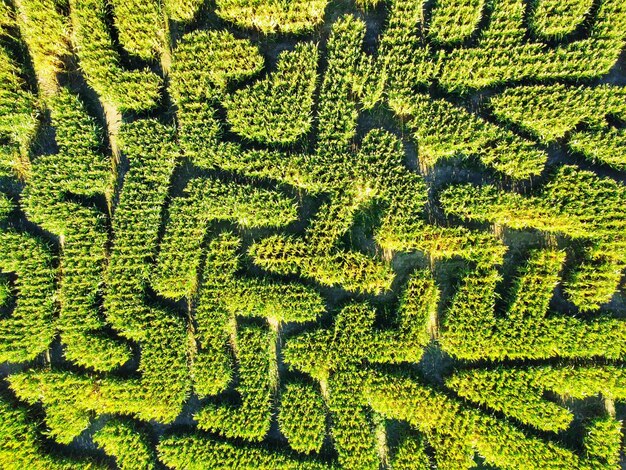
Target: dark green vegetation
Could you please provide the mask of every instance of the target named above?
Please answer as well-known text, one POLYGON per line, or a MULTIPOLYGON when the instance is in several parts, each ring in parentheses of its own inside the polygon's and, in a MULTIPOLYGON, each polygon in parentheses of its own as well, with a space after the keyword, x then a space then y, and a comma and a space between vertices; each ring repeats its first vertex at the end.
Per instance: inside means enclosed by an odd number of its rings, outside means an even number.
POLYGON ((626 416, 626 60, 626 2, 615 0, 0 0, 0 469, 407 469, 606 470, 624 468, 622 419, 626 416))

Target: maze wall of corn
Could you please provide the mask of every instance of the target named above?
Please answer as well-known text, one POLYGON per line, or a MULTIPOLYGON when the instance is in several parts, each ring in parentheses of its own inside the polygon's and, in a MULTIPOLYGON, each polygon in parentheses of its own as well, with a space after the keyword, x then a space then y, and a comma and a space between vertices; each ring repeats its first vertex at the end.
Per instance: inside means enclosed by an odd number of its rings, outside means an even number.
POLYGON ((419 470, 624 470, 624 422, 626 407, 626 1, 611 0, 0 0, 0 468, 20 470, 82 469, 419 470))

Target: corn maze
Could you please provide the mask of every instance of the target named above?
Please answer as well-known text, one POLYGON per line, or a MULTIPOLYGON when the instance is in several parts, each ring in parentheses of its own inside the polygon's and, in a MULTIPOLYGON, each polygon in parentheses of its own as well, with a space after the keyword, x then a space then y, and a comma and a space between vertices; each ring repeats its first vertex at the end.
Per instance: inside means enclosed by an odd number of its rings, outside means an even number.
POLYGON ((626 409, 626 2, 613 0, 0 0, 0 469, 113 469, 596 470, 626 468, 623 422, 626 409))

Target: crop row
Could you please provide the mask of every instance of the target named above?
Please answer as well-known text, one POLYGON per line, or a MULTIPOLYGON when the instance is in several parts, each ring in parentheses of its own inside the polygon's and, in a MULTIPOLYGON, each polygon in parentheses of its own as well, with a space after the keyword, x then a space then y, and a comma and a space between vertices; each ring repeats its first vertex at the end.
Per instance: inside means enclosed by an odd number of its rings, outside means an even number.
POLYGON ((260 2, 251 3, 245 0, 216 0, 216 14, 223 19, 243 28, 254 28, 266 34, 277 33, 303 33, 311 30, 323 21, 328 0, 293 0, 289 2, 285 2, 278 0, 267 0, 260 2))
POLYGON ((375 434, 376 423, 372 421, 370 413, 361 396, 363 384, 368 374, 360 368, 364 360, 381 364, 419 363, 424 347, 430 338, 429 327, 437 308, 439 292, 432 280, 426 274, 418 274, 411 279, 402 298, 396 328, 385 330, 374 329, 375 311, 366 304, 353 303, 342 309, 335 319, 334 329, 324 329, 306 333, 290 340, 283 351, 284 361, 292 368, 306 373, 319 382, 324 390, 324 398, 328 411, 332 417, 330 430, 341 465, 347 468, 378 468, 377 444, 375 434))
POLYGON ((212 167, 221 152, 218 148, 218 142, 223 128, 216 115, 218 102, 222 98, 229 83, 244 79, 260 71, 263 65, 263 59, 256 47, 246 40, 237 39, 228 31, 194 31, 183 36, 174 51, 169 90, 176 108, 178 142, 184 155, 197 165, 203 167, 212 167))
POLYGON ((103 468, 85 459, 81 460, 69 458, 64 456, 52 455, 46 450, 44 442, 40 437, 35 423, 31 422, 26 409, 22 407, 17 407, 1 398, 0 403, 0 465, 7 470, 17 470, 23 468, 27 468, 35 470, 63 470, 78 469, 93 470, 103 468))
POLYGON ((41 240, 28 234, 7 229, 0 232, 0 268, 3 272, 16 274, 15 286, 16 304, 10 317, 0 320, 0 361, 16 363, 31 360, 48 348, 55 334, 53 318, 55 305, 53 301, 55 272, 52 253, 49 247, 41 240))
POLYGON ((31 58, 35 74, 39 84, 40 91, 45 95, 52 95, 58 88, 57 75, 64 70, 63 59, 70 54, 69 39, 67 33, 69 29, 69 19, 63 16, 57 9, 56 3, 52 0, 19 0, 14 2, 16 10, 15 14, 21 37, 26 44, 31 58))
POLYGON ((568 428, 574 418, 573 412, 562 405, 544 399, 544 392, 549 391, 570 399, 582 399, 601 394, 605 398, 616 400, 626 400, 626 372, 621 367, 607 366, 540 366, 527 368, 515 368, 471 369, 457 373, 446 380, 446 386, 452 389, 461 396, 475 402, 501 412, 522 422, 542 430, 557 432, 568 428))
POLYGON ((87 82, 98 94, 103 101, 115 107, 120 111, 137 111, 155 108, 160 98, 160 89, 162 85, 162 78, 148 70, 126 70, 121 67, 119 54, 114 46, 106 19, 106 3, 102 0, 71 0, 70 7, 74 46, 87 82))
POLYGON ((365 384, 363 394, 374 410, 388 418, 406 421, 414 428, 426 434, 433 431, 440 431, 445 437, 448 448, 455 445, 462 449, 469 447, 470 451, 479 453, 488 465, 494 465, 505 470, 563 468, 580 470, 598 468, 617 468, 622 435, 619 422, 609 416, 600 417, 591 422, 584 439, 582 456, 570 450, 545 441, 524 432, 507 420, 500 420, 487 413, 467 406, 463 403, 424 386, 416 380, 394 376, 372 373, 370 378, 365 384))
POLYGON ((531 86, 513 88, 490 100, 495 116, 505 121, 512 122, 531 133, 543 142, 551 143, 563 138, 571 149, 579 152, 592 161, 599 161, 619 169, 626 168, 626 157, 624 151, 626 136, 623 129, 610 127, 607 117, 622 121, 626 120, 626 94, 623 88, 607 85, 595 87, 569 87, 563 85, 531 86))
POLYGON ((170 207, 169 216, 152 280, 152 284, 156 291, 168 298, 178 299, 192 295, 196 288, 198 273, 202 252, 202 243, 210 229, 211 222, 228 221, 236 223, 243 228, 266 227, 283 227, 296 219, 296 204, 276 191, 257 189, 249 185, 229 184, 214 180, 197 178, 189 182, 185 190, 185 197, 175 199, 170 207))
POLYGON ((534 7, 532 15, 529 20, 529 27, 534 34, 539 37, 548 40, 559 40, 575 32, 585 20, 590 13, 593 6, 593 0, 568 0, 564 1, 552 0, 539 0, 534 7))
POLYGON ((96 299, 99 294, 106 260, 106 246, 108 237, 105 222, 105 215, 93 206, 84 206, 67 198, 71 196, 103 196, 111 190, 111 164, 109 159, 99 153, 100 136, 94 123, 77 97, 63 89, 58 95, 50 99, 52 123, 55 127, 58 153, 39 157, 34 161, 30 177, 21 201, 22 208, 31 221, 62 238, 60 271, 64 274, 60 282, 59 297, 61 309, 57 327, 60 331, 66 358, 80 365, 102 370, 109 370, 122 364, 130 358, 129 348, 106 337, 101 331, 105 325, 98 310, 96 299))
POLYGON ((534 143, 470 113, 464 109, 457 107, 443 99, 432 99, 428 96, 416 94, 407 103, 411 119, 407 124, 417 143, 421 163, 432 167, 438 160, 457 156, 478 158, 482 163, 493 168, 502 173, 517 179, 524 179, 541 174, 548 157, 546 152, 537 148, 534 143))
POLYGON ((162 53, 169 45, 167 21, 161 2, 157 0, 133 0, 129 1, 111 0, 111 5, 113 9, 114 24, 117 31, 119 41, 125 50, 145 60, 150 60, 162 53))
POLYGON ((171 422, 178 415, 189 390, 190 380, 186 364, 187 336, 184 319, 162 307, 147 304, 145 289, 150 277, 150 266, 148 262, 156 253, 158 234, 170 180, 178 159, 178 150, 173 142, 174 130, 150 119, 136 121, 122 127, 120 134, 121 149, 130 161, 130 168, 126 175, 112 223, 115 235, 105 279, 106 284, 104 307, 108 323, 116 329, 122 337, 139 342, 141 349, 139 368, 142 374, 141 382, 146 398, 145 413, 154 412, 153 418, 171 422))
POLYGON ((196 392, 201 396, 214 395, 225 390, 233 378, 233 368, 228 349, 231 338, 236 332, 237 317, 260 317, 277 326, 284 322, 302 322, 314 320, 324 309, 322 298, 313 290, 297 284, 245 277, 238 274, 240 263, 238 252, 241 241, 231 234, 224 233, 210 241, 205 263, 202 282, 200 286, 194 311, 196 348, 192 357, 191 371, 196 392))
POLYGON ((318 53, 315 45, 307 43, 297 44, 294 50, 281 53, 279 57, 276 71, 267 78, 258 81, 249 87, 238 90, 224 100, 223 104, 232 130, 243 138, 267 144, 280 145, 293 144, 310 130, 312 119, 313 94, 315 90, 318 53))
POLYGON ((516 229, 531 228, 546 232, 560 233, 573 239, 588 240, 581 266, 576 267, 567 282, 565 291, 581 310, 593 310, 609 300, 619 285, 622 271, 626 263, 624 247, 625 241, 622 235, 625 221, 622 201, 626 195, 624 187, 611 179, 598 177, 591 172, 578 170, 571 166, 563 166, 552 178, 540 194, 525 197, 518 194, 500 191, 491 186, 476 187, 469 185, 453 187, 445 191, 440 198, 447 213, 475 221, 496 223, 516 229))
POLYGON ((499 0, 494 3, 489 25, 481 34, 476 47, 455 49, 444 58, 440 72, 441 84, 450 91, 461 92, 500 85, 527 79, 539 80, 554 79, 586 79, 606 74, 618 58, 622 47, 626 22, 626 6, 619 0, 605 0, 601 2, 594 21, 586 38, 564 44, 551 48, 542 43, 525 42, 526 32, 524 20, 525 4, 523 0, 499 0))
POLYGON ((496 290, 500 277, 495 269, 477 269, 465 275, 442 321, 441 347, 453 356, 467 360, 486 358, 492 360, 515 359, 544 359, 554 357, 578 357, 582 358, 603 357, 617 359, 625 356, 624 341, 626 334, 626 324, 620 319, 602 316, 596 319, 583 319, 550 313, 549 307, 565 257, 563 252, 548 249, 532 252, 526 266, 520 269, 512 290, 506 317, 498 318, 495 312, 496 290), (474 338, 471 342, 466 341, 468 337, 474 338))
POLYGON ((26 170, 23 161, 27 159, 29 148, 39 126, 37 118, 37 104, 36 97, 26 89, 26 85, 20 73, 20 66, 11 57, 7 49, 0 45, 0 155, 0 168, 3 175, 10 175, 14 173, 23 174, 26 170))

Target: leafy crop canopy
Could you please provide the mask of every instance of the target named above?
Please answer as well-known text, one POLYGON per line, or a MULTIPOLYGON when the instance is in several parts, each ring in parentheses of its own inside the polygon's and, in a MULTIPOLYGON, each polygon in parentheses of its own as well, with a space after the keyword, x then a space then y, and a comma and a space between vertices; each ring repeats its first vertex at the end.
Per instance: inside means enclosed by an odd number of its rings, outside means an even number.
POLYGON ((624 468, 622 421, 626 415, 626 8, 624 0, 44 0, 0 0, 0 469, 405 469, 604 470, 624 468))

